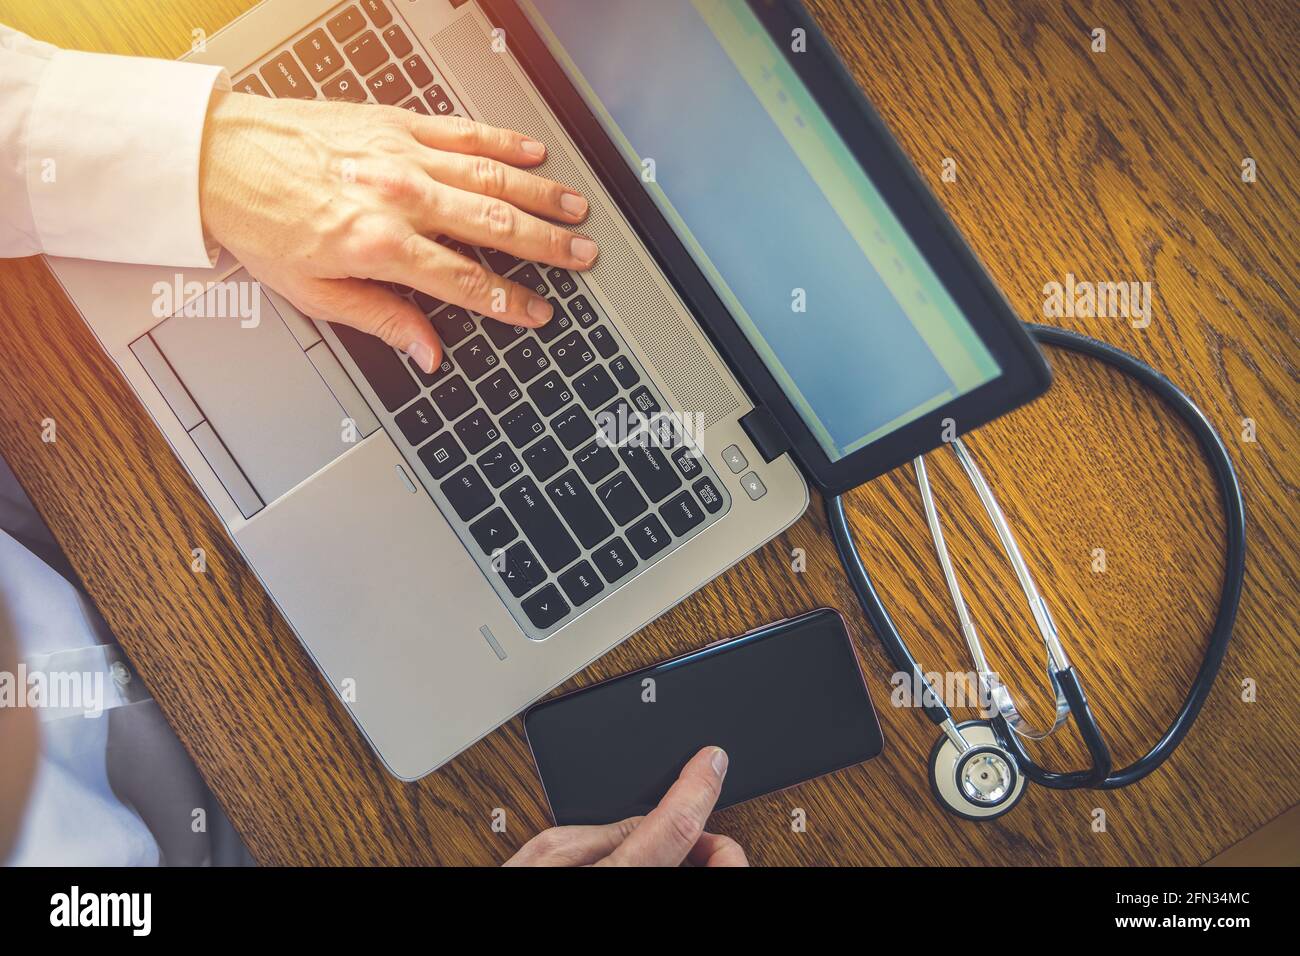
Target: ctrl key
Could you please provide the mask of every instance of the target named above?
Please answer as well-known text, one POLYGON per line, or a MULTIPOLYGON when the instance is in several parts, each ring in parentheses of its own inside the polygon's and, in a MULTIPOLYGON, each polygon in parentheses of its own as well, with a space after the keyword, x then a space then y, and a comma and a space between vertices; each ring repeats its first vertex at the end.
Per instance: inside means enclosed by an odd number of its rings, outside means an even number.
POLYGON ((569 613, 570 609, 554 584, 548 584, 520 604, 533 626, 540 630, 548 629, 569 613))

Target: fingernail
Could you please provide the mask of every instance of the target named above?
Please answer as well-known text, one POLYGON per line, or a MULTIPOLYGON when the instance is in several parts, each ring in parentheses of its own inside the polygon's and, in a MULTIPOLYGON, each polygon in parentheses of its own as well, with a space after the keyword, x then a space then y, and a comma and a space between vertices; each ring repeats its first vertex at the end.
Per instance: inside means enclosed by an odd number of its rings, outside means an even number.
POLYGON ((560 203, 564 211, 571 216, 576 217, 580 217, 585 215, 588 209, 588 203, 583 196, 574 193, 566 192, 561 195, 560 203))
POLYGON ((526 139, 520 142, 520 147, 523 152, 531 157, 540 158, 545 155, 545 148, 544 144, 533 140, 526 139))
POLYGON ((527 313, 531 318, 540 323, 546 323, 552 317, 553 309, 551 305, 545 300, 537 297, 534 297, 529 300, 527 307, 527 313))
POLYGON ((728 756, 724 750, 716 747, 711 759, 711 765, 716 775, 720 778, 724 777, 728 766, 729 760, 728 756))
POLYGON ((415 341, 410 344, 405 351, 426 374, 432 374, 434 367, 434 352, 425 342, 415 341))
POLYGON ((571 254, 577 259, 585 263, 594 260, 598 251, 597 245, 591 240, 584 237, 576 236, 571 241, 571 254))

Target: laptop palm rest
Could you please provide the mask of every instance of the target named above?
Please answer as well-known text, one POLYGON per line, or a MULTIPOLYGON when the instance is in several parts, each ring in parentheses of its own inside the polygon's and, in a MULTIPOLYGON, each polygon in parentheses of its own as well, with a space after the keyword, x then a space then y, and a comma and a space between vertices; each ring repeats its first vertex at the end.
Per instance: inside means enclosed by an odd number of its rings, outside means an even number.
POLYGON ((347 411, 325 379, 345 389, 349 384, 325 343, 318 341, 305 353, 301 317, 293 314, 294 333, 262 290, 241 270, 180 313, 164 321, 131 346, 246 517, 272 502, 338 458, 377 425, 367 408, 358 427, 353 397, 342 398, 353 410, 347 411))

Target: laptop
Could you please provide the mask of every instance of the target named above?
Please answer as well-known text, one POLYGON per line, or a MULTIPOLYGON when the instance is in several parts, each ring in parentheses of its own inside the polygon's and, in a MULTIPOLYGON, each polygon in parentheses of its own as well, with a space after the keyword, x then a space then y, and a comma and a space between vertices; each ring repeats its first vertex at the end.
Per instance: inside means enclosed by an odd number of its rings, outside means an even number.
POLYGON ((551 300, 556 318, 539 330, 514 328, 409 290, 445 343, 445 361, 431 376, 374 337, 304 316, 225 253, 213 270, 178 270, 51 259, 51 267, 385 767, 404 781, 429 773, 791 525, 809 506, 808 480, 827 492, 843 491, 935 444, 954 415, 963 432, 1046 388, 1046 365, 797 4, 723 0, 344 0, 264 0, 188 57, 228 67, 237 90, 257 95, 375 102, 431 115, 458 115, 523 132, 548 147, 539 173, 574 188, 591 201, 585 229, 602 249, 595 268, 580 275, 453 242, 455 248, 551 300))

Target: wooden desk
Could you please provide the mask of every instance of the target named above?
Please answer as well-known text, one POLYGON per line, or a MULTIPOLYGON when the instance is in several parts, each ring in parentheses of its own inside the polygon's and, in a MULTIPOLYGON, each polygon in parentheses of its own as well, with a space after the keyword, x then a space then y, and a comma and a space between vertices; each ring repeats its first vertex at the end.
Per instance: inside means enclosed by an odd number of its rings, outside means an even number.
MULTIPOLYGON (((798 525, 574 679, 582 685, 791 613, 829 604, 847 611, 885 730, 885 755, 857 768, 716 815, 712 826, 741 840, 755 864, 904 863, 1199 864, 1297 803, 1297 462, 1297 139, 1296 18, 1279 2, 1043 3, 814 0, 821 22, 1024 320, 1041 319, 1044 284, 1066 278, 1153 282, 1153 322, 1139 331, 1121 319, 1060 320, 1141 355, 1189 390, 1225 437, 1244 478, 1251 532, 1246 591, 1234 643, 1196 729, 1168 765, 1136 787, 1109 793, 1032 791, 1004 822, 976 827, 944 815, 929 796, 924 769, 935 731, 919 714, 889 707, 886 659, 858 612, 827 536, 819 500, 798 525), (1107 52, 1090 51, 1092 27, 1107 29, 1107 52), (1259 181, 1242 183, 1241 162, 1254 157, 1259 181), (941 181, 943 158, 957 160, 957 182, 941 181), (794 807, 806 810, 807 832, 791 832, 794 807), (1094 808, 1105 810, 1105 832, 1094 832, 1094 808), (1243 702, 1243 681, 1254 681, 1256 701, 1243 702), (1245 419, 1254 420, 1255 441, 1242 440, 1245 419)), ((243 563, 162 438, 37 259, 0 269, 0 446, 257 858, 265 863, 498 863, 548 822, 518 719, 435 774, 412 786, 387 777, 243 563), (209 573, 189 572, 191 548, 207 548, 209 573), (41 421, 58 421, 58 443, 41 443, 41 421), (508 811, 507 832, 491 832, 493 808, 508 811)), ((1174 712, 1198 663, 1222 573, 1222 516, 1207 469, 1173 418, 1121 378, 1070 356, 1052 355, 1058 381, 1048 397, 981 431, 972 441, 1024 547, 1121 763, 1140 755, 1174 712), (1093 572, 1094 550, 1105 549, 1105 573, 1093 572)), ((849 506, 873 572, 922 661, 932 669, 968 666, 907 469, 852 494, 849 506)), ((251 0, 68 0, 56 5, 0 0, 0 21, 62 45, 171 57, 252 5, 251 0)), ((1031 622, 976 502, 947 456, 938 456, 938 491, 961 501, 952 521, 959 571, 1004 672, 1022 685, 1042 676, 1031 622)), ((1078 764, 1083 748, 1073 736, 1043 749, 1046 758, 1078 764)))

